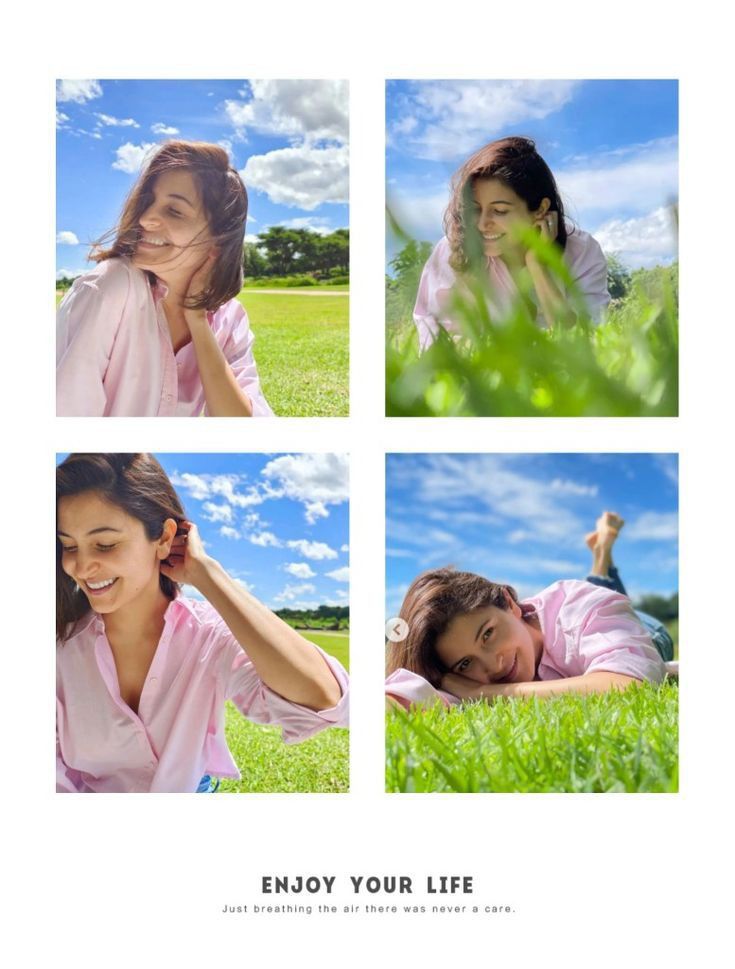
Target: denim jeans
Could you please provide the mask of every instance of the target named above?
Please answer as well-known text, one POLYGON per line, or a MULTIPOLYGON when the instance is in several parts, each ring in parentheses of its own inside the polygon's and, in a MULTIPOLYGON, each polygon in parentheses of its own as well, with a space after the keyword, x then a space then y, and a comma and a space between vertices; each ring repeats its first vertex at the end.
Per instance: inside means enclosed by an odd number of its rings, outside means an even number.
POLYGON ((200 781, 197 789, 195 793, 212 793, 216 792, 220 784, 220 779, 213 779, 210 775, 205 774, 200 781))
MULTIPOLYGON (((674 645, 670 635, 663 624, 655 618, 643 612, 636 610, 636 614, 642 623, 650 632, 653 644, 663 660, 667 662, 673 660, 674 652, 674 645)), ((620 593, 626 596, 628 595, 617 570, 614 566, 610 566, 606 577, 591 575, 587 576, 587 581, 591 583, 620 593)))

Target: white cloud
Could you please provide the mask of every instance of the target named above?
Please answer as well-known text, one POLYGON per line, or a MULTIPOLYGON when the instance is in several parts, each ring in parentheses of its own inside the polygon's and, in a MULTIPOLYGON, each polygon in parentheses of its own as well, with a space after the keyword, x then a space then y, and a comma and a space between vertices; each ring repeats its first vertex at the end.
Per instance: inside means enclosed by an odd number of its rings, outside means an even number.
POLYGON ((615 219, 605 222, 595 230, 595 237, 606 252, 616 252, 624 263, 631 267, 649 267, 670 261, 675 256, 675 236, 676 232, 671 210, 665 207, 661 207, 646 215, 625 220, 615 219))
POLYGON ((231 523, 233 519, 233 514, 232 507, 228 504, 217 504, 210 501, 206 501, 203 506, 202 511, 203 517, 209 521, 214 522, 222 522, 231 523))
POLYGON ((133 118, 121 119, 102 113, 95 113, 97 118, 99 119, 98 124, 100 125, 116 127, 132 127, 139 128, 140 126, 133 118))
POLYGON ((675 541, 678 536, 678 516, 676 512, 663 513, 655 512, 644 512, 634 521, 626 525, 625 530, 626 536, 632 540, 675 541))
POLYGON ((349 132, 349 91, 347 82, 339 80, 301 80, 257 80, 249 82, 249 88, 239 92, 246 100, 241 101, 229 100, 225 102, 225 111, 231 123, 242 138, 249 129, 262 133, 301 139, 307 142, 330 140, 346 142, 349 132))
POLYGON ((62 112, 56 109, 56 127, 63 127, 65 123, 69 121, 69 116, 62 112))
POLYGON ((333 559, 338 557, 338 553, 325 543, 319 542, 314 542, 303 539, 297 540, 290 540, 286 542, 287 547, 296 549, 306 558, 313 560, 333 559))
POLYGON ((349 545, 347 544, 343 544, 340 548, 340 552, 347 553, 349 552, 349 545))
POLYGON ((212 497, 221 497, 227 502, 237 507, 243 508, 262 503, 266 499, 255 486, 250 486, 247 494, 243 494, 237 489, 241 478, 237 475, 199 475, 186 472, 171 474, 171 480, 175 487, 183 488, 193 499, 202 500, 212 497))
POLYGON ((285 587, 279 594, 274 597, 274 602, 292 602, 304 594, 316 592, 316 588, 313 584, 307 583, 293 585, 288 583, 285 587))
POLYGON ((79 245, 79 240, 75 233, 70 231, 61 231, 57 233, 56 240, 57 244, 60 244, 74 246, 79 245))
POLYGON ((597 495, 599 490, 597 485, 585 485, 575 481, 556 478, 549 484, 549 488, 553 491, 559 494, 565 494, 579 496, 589 496, 593 497, 597 495))
POLYGON ((58 80, 56 86, 56 99, 60 102, 68 102, 83 103, 101 96, 103 92, 100 83, 96 80, 58 80))
POLYGON ((667 137, 640 144, 626 146, 611 152, 603 152, 583 159, 564 169, 554 171, 566 206, 572 214, 589 225, 594 218, 619 218, 622 212, 628 216, 648 214, 657 207, 678 196, 678 138, 667 137))
POLYGON ((157 122, 151 125, 151 130, 154 134, 166 136, 171 136, 179 134, 179 129, 170 125, 167 125, 161 122, 157 122))
MULTIPOLYGON (((319 504, 339 504, 349 499, 349 462, 347 454, 327 453, 304 453, 293 455, 285 455, 271 460, 263 469, 261 473, 264 478, 273 483, 275 496, 283 496, 302 502, 308 506, 319 504)), ((314 513, 320 514, 317 508, 314 513)))
POLYGON ((338 569, 325 573, 327 577, 329 577, 338 582, 349 582, 350 571, 349 566, 345 566, 338 569))
POLYGON ((282 545, 281 541, 272 533, 267 531, 264 531, 259 533, 252 533, 248 535, 248 539, 252 544, 263 547, 281 547, 282 545))
POLYGON ((398 102, 399 114, 389 131, 389 140, 417 157, 433 160, 460 160, 489 141, 508 133, 508 128, 515 130, 526 122, 544 118, 556 112, 570 101, 575 87, 579 82, 560 80, 458 80, 454 81, 412 81, 407 92, 398 102))
POLYGON ((142 143, 138 146, 128 142, 116 149, 116 154, 117 160, 112 164, 112 168, 122 171, 129 174, 135 174, 142 168, 147 160, 150 153, 156 146, 151 143, 142 143))
POLYGON ((307 563, 289 563, 283 566, 283 570, 297 578, 306 579, 314 577, 316 574, 307 563))
POLYGON ((348 170, 349 162, 347 146, 320 148, 302 145, 297 147, 278 149, 263 155, 251 156, 240 173, 247 187, 265 193, 272 202, 311 211, 324 203, 347 203, 349 188, 348 170))
POLYGON ((319 501, 309 503, 306 505, 305 516, 308 524, 314 524, 318 518, 327 518, 329 513, 323 502, 319 501))
POLYGON ((227 525, 223 525, 219 530, 219 534, 228 539, 237 540, 241 538, 241 533, 237 529, 227 525))
POLYGON ((64 278, 69 279, 73 279, 82 274, 80 270, 61 269, 56 272, 56 281, 64 278))
POLYGON ((286 228, 297 229, 305 229, 319 235, 325 236, 331 234, 334 230, 330 225, 328 220, 322 217, 299 217, 283 221, 279 224, 286 228))

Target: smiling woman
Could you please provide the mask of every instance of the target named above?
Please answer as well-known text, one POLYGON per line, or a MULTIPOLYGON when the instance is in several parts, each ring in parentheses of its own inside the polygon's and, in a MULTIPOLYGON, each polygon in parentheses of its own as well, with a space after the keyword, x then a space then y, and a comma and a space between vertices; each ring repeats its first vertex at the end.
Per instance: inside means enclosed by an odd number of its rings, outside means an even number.
POLYGON ((441 327, 451 333, 460 332, 451 312, 452 299, 477 277, 486 285, 489 314, 494 323, 508 313, 516 300, 526 297, 534 304, 530 308, 540 327, 560 322, 568 326, 576 322, 578 309, 560 279, 539 259, 528 238, 531 228, 561 251, 573 283, 582 298, 585 312, 598 322, 610 299, 607 288, 607 262, 600 246, 592 236, 567 224, 562 199, 553 175, 531 139, 513 136, 494 141, 481 148, 461 166, 453 178, 451 199, 444 218, 446 236, 437 244, 424 268, 413 313, 422 350, 435 340, 441 327))
POLYGON ((106 249, 99 242, 90 257, 99 265, 77 279, 59 308, 57 340, 57 415, 62 416, 266 416, 273 414, 261 391, 252 348, 254 338, 245 311, 236 298, 243 283, 242 257, 247 209, 247 193, 224 148, 208 143, 174 141, 164 144, 152 158, 126 202, 112 245, 106 249))
POLYGON ((230 699, 245 717, 257 723, 281 725, 286 742, 299 742, 332 725, 347 726, 347 676, 340 663, 297 633, 242 587, 205 551, 195 524, 187 519, 178 497, 159 463, 148 454, 72 454, 57 468, 57 792, 206 792, 217 788, 213 777, 240 778, 225 739, 225 701, 230 699), (185 598, 179 590, 183 583, 195 588, 203 600, 185 598))

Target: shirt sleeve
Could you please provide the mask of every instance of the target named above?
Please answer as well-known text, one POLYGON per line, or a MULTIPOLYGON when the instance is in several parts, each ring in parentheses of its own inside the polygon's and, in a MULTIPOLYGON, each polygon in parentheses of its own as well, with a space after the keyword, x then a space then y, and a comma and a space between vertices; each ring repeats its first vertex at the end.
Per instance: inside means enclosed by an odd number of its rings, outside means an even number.
POLYGON ((253 417, 265 417, 274 415, 263 394, 253 353, 254 334, 251 329, 246 311, 237 299, 232 299, 222 311, 227 314, 229 331, 223 346, 223 352, 240 388, 249 396, 253 410, 253 417))
POLYGON ((584 298, 593 322, 600 323, 610 302, 607 279, 608 275, 607 262, 603 251, 599 243, 588 233, 586 237, 579 257, 570 268, 574 280, 584 298))
POLYGON ((448 263, 448 253, 449 245, 446 239, 442 239, 435 247, 423 269, 418 290, 413 316, 418 333, 420 351, 427 349, 436 338, 440 327, 452 330, 452 324, 445 318, 444 307, 457 278, 448 263))
POLYGON ((112 266, 120 260, 109 260, 110 266, 77 278, 59 306, 57 317, 57 416, 103 416, 107 405, 104 381, 115 340, 129 295, 130 279, 124 266, 112 266))
POLYGON ((82 779, 81 773, 67 766, 63 759, 57 729, 56 742, 56 793, 80 793, 88 790, 82 779))
POLYGON ((385 693, 407 709, 413 706, 428 706, 438 703, 451 706, 461 702, 458 698, 446 692, 435 689, 429 681, 417 674, 402 668, 395 671, 388 676, 385 683, 385 693))
POLYGON ((334 707, 319 712, 286 699, 269 688, 258 675, 251 660, 233 638, 235 649, 225 691, 226 699, 230 699, 247 719, 259 724, 281 726, 283 739, 287 743, 301 742, 331 726, 348 727, 349 678, 343 666, 335 659, 315 645, 314 647, 322 656, 337 680, 342 696, 334 707))
POLYGON ((629 599, 621 594, 604 590, 597 603, 591 610, 579 633, 578 648, 583 674, 598 670, 624 674, 639 680, 660 683, 665 677, 665 665, 652 642, 650 633, 637 616, 629 599))

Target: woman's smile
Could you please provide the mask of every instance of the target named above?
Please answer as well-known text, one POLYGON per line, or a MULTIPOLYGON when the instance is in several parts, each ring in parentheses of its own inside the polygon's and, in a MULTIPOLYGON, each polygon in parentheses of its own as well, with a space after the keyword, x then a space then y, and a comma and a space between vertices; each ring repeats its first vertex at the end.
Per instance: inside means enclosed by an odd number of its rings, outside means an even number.
POLYGON ((98 596, 107 592, 117 581, 117 577, 113 578, 94 582, 87 580, 82 582, 88 595, 98 596))

